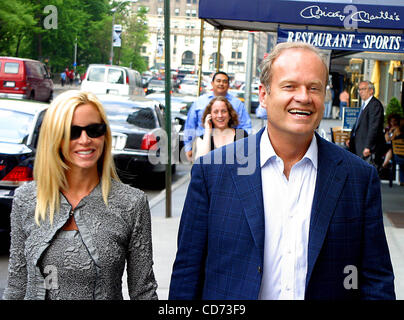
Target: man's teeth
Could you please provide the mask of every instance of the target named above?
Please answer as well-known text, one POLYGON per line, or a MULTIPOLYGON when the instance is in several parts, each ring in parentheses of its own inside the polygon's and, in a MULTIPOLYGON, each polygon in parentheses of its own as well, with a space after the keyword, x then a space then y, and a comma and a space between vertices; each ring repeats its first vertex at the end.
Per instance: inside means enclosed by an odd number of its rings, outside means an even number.
POLYGON ((93 151, 94 150, 90 150, 86 151, 81 151, 77 152, 78 154, 87 155, 92 153, 93 151))
POLYGON ((288 113, 299 115, 311 115, 312 113, 313 112, 302 110, 293 109, 288 111, 290 112, 288 113))

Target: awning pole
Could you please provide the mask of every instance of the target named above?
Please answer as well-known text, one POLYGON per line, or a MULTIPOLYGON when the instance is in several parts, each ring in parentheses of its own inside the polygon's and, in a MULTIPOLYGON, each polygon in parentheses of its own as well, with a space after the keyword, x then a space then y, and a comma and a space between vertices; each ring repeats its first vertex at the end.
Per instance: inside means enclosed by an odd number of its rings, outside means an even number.
POLYGON ((202 70, 203 52, 203 46, 204 28, 204 21, 205 20, 201 19, 200 36, 200 44, 199 53, 198 72, 198 89, 197 96, 199 97, 201 92, 201 88, 202 70))
POLYGON ((219 29, 218 42, 218 50, 216 58, 216 72, 219 72, 220 70, 220 59, 221 43, 222 33, 222 29, 219 29))
POLYGON ((170 0, 164 0, 164 39, 165 47, 164 45, 165 55, 165 121, 167 136, 167 141, 168 163, 166 164, 165 175, 166 204, 166 218, 170 218, 172 215, 172 189, 172 184, 171 148, 171 86, 170 47, 170 0))

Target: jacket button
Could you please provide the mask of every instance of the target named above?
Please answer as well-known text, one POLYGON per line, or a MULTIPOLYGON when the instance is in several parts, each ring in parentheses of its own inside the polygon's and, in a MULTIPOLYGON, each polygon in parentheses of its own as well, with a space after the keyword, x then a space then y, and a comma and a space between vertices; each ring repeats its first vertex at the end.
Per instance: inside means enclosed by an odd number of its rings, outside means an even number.
POLYGON ((258 266, 258 272, 261 273, 262 273, 262 269, 261 266, 258 266))

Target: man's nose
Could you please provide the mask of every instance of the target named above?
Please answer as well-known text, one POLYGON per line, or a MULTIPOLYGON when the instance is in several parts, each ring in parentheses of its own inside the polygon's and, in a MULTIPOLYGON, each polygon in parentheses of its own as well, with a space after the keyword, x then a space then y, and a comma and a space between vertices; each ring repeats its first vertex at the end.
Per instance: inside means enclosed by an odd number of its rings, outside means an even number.
POLYGON ((311 98, 310 94, 309 89, 304 86, 300 87, 299 87, 294 97, 295 100, 303 104, 306 104, 311 103, 311 98))

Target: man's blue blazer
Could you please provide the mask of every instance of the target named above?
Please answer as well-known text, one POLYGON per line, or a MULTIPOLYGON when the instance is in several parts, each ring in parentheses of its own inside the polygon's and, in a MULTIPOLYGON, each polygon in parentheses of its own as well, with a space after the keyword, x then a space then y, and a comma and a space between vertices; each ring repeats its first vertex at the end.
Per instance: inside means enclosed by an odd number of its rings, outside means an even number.
MULTIPOLYGON (((178 239, 178 248, 170 285, 169 299, 257 299, 261 286, 264 250, 264 214, 260 162, 260 139, 264 129, 256 134, 210 153, 193 165, 192 175, 181 218, 178 239)), ((358 157, 316 135, 318 146, 318 170, 310 221, 305 299, 395 299, 393 270, 384 230, 381 203, 380 183, 376 170, 358 157)))

